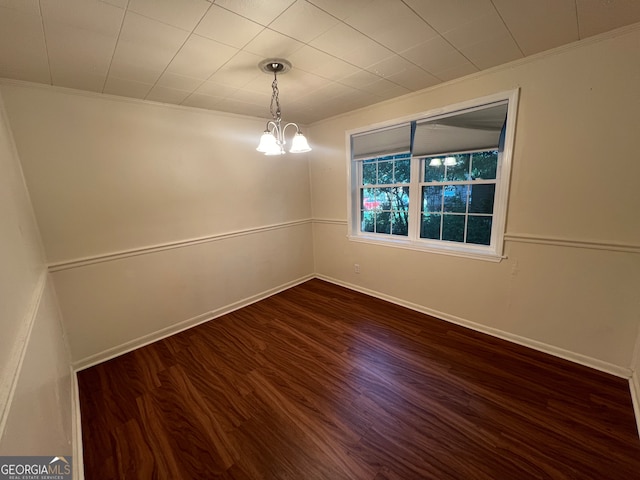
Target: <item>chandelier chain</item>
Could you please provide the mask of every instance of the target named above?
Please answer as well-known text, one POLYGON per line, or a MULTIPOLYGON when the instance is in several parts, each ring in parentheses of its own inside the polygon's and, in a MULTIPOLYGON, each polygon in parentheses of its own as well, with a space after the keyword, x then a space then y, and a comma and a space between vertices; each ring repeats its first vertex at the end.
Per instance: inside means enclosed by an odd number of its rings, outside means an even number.
POLYGON ((275 121, 279 123, 281 119, 281 111, 279 101, 279 92, 277 80, 277 74, 274 70, 274 79, 272 83, 272 90, 273 90, 270 107, 270 112, 275 121), (273 109, 275 105, 275 110, 273 109))

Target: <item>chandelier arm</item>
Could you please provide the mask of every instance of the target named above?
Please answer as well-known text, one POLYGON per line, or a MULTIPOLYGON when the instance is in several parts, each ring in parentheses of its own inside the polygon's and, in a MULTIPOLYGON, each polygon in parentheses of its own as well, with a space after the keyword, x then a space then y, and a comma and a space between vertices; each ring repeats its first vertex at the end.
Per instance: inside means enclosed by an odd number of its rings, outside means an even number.
POLYGON ((277 144, 280 146, 282 146, 286 143, 284 137, 284 130, 281 125, 279 119, 275 121, 267 121, 267 129, 275 139, 277 144))
POLYGON ((265 130, 271 132, 274 130, 279 130, 278 122, 271 120, 266 123, 266 125, 265 130))
POLYGON ((292 122, 288 122, 282 129, 283 135, 284 137, 284 133, 289 126, 294 126, 296 129, 296 133, 298 133, 300 132, 300 128, 299 127, 296 123, 292 122))

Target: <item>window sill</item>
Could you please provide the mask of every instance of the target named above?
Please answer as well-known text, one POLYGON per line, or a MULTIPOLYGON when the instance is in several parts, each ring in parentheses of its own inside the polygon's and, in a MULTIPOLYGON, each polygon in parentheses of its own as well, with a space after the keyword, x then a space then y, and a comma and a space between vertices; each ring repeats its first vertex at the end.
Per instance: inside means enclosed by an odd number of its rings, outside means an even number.
POLYGON ((444 245, 439 247, 435 247, 412 241, 407 239, 397 238, 381 238, 377 236, 363 235, 347 235, 347 238, 351 241, 382 246, 400 248, 417 251, 459 257, 498 263, 507 257, 499 255, 493 251, 485 250, 481 250, 471 247, 461 247, 444 245))

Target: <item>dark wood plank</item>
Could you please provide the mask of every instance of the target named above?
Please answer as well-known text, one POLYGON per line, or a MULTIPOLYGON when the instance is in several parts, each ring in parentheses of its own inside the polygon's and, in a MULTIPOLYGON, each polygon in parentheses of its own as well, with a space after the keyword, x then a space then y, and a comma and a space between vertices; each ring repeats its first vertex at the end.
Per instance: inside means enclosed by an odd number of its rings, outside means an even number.
POLYGON ((313 280, 228 315, 78 373, 82 416, 85 470, 87 479, 119 478, 160 479, 370 479, 381 480, 438 479, 640 479, 640 448, 627 381, 318 280, 313 280))

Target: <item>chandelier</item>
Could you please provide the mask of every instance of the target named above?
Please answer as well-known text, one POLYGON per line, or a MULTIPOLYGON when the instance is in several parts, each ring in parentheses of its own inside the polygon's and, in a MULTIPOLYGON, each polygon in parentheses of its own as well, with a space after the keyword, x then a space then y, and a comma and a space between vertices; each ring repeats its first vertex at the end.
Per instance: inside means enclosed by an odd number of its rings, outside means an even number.
POLYGON ((429 166, 443 166, 441 165, 449 166, 453 166, 457 165, 457 161, 455 157, 449 156, 445 158, 444 157, 444 162, 439 158, 432 158, 430 161, 429 166))
POLYGON ((301 132, 297 124, 293 123, 287 123, 282 127, 281 111, 279 101, 279 93, 277 79, 277 73, 283 74, 289 71, 291 67, 291 63, 282 59, 268 59, 259 64, 260 69, 266 73, 273 73, 274 77, 272 84, 272 94, 270 106, 270 110, 273 120, 268 121, 265 130, 262 135, 258 146, 256 150, 267 155, 278 155, 285 154, 285 147, 286 142, 284 134, 287 128, 291 126, 295 127, 296 132, 291 142, 291 147, 288 152, 295 153, 301 153, 311 151, 306 138, 301 132))

